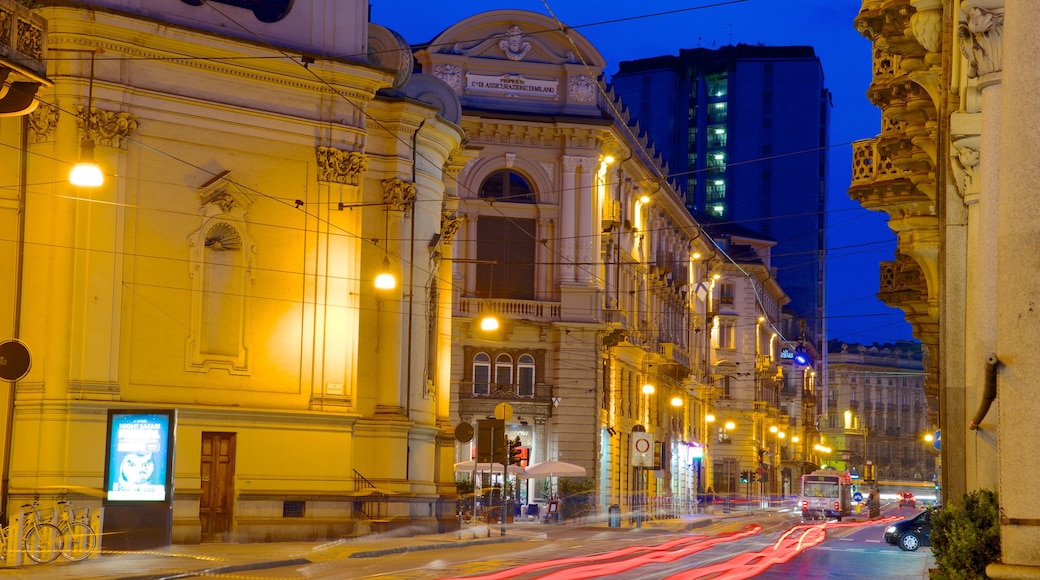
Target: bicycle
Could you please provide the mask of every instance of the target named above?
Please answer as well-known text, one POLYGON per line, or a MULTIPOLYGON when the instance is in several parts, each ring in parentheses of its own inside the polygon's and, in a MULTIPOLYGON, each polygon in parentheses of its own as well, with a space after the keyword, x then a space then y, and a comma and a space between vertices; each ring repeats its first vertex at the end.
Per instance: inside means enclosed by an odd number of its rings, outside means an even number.
POLYGON ((55 524, 40 521, 37 511, 38 503, 35 499, 31 504, 22 505, 24 517, 22 542, 26 555, 35 562, 43 564, 53 562, 62 553, 63 545, 63 536, 61 531, 55 524))
POLYGON ((62 534, 63 544, 61 554, 65 559, 72 561, 84 560, 94 553, 97 545, 97 535, 93 528, 87 523, 77 520, 71 501, 63 500, 58 502, 59 508, 59 518, 57 526, 62 534))

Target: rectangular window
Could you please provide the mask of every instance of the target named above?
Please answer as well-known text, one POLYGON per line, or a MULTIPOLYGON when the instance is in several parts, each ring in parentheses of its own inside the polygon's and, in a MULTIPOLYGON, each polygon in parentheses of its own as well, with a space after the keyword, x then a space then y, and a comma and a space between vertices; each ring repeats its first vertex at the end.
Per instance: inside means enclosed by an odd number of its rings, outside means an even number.
POLYGON ((283 511, 282 518, 300 518, 304 517, 305 503, 304 501, 283 501, 283 511))
POLYGON ((489 386, 490 380, 490 365, 475 365, 473 371, 473 395, 483 395, 485 396, 490 394, 489 386))
POLYGON ((532 367, 518 367, 517 386, 517 395, 523 397, 534 397, 535 373, 535 369, 532 367))
POLYGON ((722 283, 719 288, 719 298, 721 304, 728 304, 732 305, 734 302, 734 285, 731 283, 722 283))
POLYGON ((511 363, 496 363, 495 373, 496 373, 495 381, 498 387, 502 389, 507 389, 512 386, 513 382, 512 377, 512 367, 511 363))
POLYGON ((735 325, 733 320, 729 319, 720 319, 718 330, 718 348, 723 349, 735 349, 735 325))

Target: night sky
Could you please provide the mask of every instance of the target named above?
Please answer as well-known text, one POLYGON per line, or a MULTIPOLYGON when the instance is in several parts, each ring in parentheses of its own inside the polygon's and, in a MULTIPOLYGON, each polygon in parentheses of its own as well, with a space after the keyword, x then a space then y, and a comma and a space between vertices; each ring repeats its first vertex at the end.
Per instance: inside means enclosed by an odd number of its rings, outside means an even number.
MULTIPOLYGON (((827 312, 828 338, 868 344, 913 339, 901 311, 887 307, 876 298, 879 281, 878 262, 894 259, 895 235, 887 228, 885 215, 864 210, 846 195, 851 179, 851 141, 876 137, 880 130, 880 111, 865 98, 871 75, 871 44, 852 27, 861 0, 797 0, 781 3, 774 0, 736 0, 712 2, 661 1, 637 3, 609 0, 594 3, 571 0, 527 0, 438 3, 416 0, 371 0, 373 21, 400 33, 412 46, 428 42, 445 29, 479 12, 501 9, 525 10, 555 16, 589 40, 606 59, 607 82, 621 61, 664 55, 678 55, 679 48, 714 47, 742 43, 774 46, 811 45, 822 62, 826 84, 833 96, 828 207, 827 312)), ((804 208, 792 208, 792 213, 802 213, 804 208)))

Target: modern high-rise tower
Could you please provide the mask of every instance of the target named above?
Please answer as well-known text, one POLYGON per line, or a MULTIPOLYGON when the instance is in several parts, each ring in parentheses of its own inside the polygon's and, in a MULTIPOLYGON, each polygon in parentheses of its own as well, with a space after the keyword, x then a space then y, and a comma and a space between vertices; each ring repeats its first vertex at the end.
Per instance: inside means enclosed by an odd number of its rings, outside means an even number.
POLYGON ((622 62, 610 85, 668 164, 670 176, 685 193, 689 211, 740 225, 777 241, 773 256, 778 281, 793 301, 788 305, 812 327, 812 336, 822 337, 827 162, 831 93, 825 86, 822 65, 811 46, 766 47, 741 44, 714 49, 683 49, 679 54, 622 62))

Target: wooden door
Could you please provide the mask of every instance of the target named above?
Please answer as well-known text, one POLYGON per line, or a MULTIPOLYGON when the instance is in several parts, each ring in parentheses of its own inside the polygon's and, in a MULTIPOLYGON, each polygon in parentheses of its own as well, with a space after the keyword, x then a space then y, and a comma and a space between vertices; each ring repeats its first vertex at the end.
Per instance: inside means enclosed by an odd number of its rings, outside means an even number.
POLYGON ((201 541, 206 542, 229 542, 231 530, 235 451, 235 433, 202 432, 201 471, 201 493, 200 505, 201 541))

